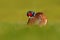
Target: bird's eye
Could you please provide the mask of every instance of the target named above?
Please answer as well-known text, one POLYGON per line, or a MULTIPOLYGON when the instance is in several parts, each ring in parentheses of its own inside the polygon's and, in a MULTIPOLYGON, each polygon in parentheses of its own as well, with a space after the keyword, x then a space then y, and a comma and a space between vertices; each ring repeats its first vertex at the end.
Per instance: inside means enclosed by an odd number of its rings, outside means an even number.
POLYGON ((28 18, 29 17, 34 17, 35 16, 35 12, 29 11, 27 13, 28 18))

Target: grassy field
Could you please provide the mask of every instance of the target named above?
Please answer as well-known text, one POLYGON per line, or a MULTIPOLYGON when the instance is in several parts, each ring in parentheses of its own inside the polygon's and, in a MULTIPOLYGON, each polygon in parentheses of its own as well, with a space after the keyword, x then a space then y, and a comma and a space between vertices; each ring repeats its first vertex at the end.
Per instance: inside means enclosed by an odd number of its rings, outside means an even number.
POLYGON ((48 24, 48 25, 41 28, 37 25, 34 25, 30 27, 31 26, 27 26, 24 24, 25 25, 21 24, 19 24, 13 23, 15 24, 9 23, 0 23, 0 40, 60 40, 60 29, 59 24, 54 24, 56 25, 52 24, 48 24), (46 28, 47 27, 49 28, 46 28))
POLYGON ((60 0, 0 0, 0 40, 60 40, 60 0), (28 19, 26 15, 27 10, 28 11, 31 10, 37 12, 41 11, 44 12, 48 19, 48 24, 45 26, 41 28, 37 25, 27 26, 26 24, 28 19))

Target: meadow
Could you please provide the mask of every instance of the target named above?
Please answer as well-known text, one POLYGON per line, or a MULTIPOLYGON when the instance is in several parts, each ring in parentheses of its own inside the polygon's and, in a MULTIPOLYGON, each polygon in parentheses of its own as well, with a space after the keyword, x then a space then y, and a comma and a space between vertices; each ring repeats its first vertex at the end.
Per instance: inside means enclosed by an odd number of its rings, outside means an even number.
POLYGON ((60 0, 0 0, 0 40, 60 40, 60 0), (40 12, 38 11, 43 12, 44 12, 48 19, 48 22, 46 26, 44 26, 41 28, 37 25, 27 26, 27 23, 26 25, 28 18, 26 15, 27 11, 28 11, 31 10, 35 12, 40 12))

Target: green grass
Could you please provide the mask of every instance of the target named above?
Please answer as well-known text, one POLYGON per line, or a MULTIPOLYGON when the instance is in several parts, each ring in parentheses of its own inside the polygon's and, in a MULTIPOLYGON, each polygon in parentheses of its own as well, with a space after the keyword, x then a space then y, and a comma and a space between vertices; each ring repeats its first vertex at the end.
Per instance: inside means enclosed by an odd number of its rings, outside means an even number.
POLYGON ((54 24, 56 25, 52 24, 48 24, 47 26, 43 26, 41 29, 38 25, 27 26, 26 24, 22 24, 12 23, 14 24, 10 23, 1 23, 0 26, 0 40, 60 40, 60 31, 59 27, 60 29, 59 24, 54 24), (46 27, 47 27, 47 28, 46 29, 46 27))
POLYGON ((60 40, 60 0, 0 0, 0 40, 60 40), (41 28, 37 25, 28 26, 26 25, 28 18, 26 15, 27 11, 28 11, 31 10, 37 12, 41 11, 44 12, 44 13, 47 17, 48 18, 48 22, 47 26, 45 26, 41 28))

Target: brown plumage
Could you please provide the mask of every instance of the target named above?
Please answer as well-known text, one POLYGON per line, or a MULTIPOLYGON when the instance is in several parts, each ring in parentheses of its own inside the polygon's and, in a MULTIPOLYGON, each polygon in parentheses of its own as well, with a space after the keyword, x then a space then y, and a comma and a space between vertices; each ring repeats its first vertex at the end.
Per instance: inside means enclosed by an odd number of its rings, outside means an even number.
POLYGON ((43 14, 45 13, 39 12, 37 12, 34 17, 28 19, 28 20, 27 24, 31 25, 35 23, 36 21, 40 22, 38 23, 41 27, 41 25, 46 25, 47 21, 47 17, 43 14))

